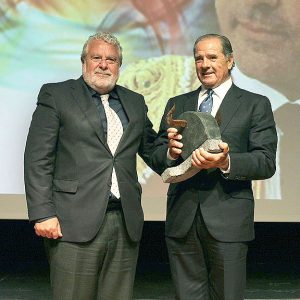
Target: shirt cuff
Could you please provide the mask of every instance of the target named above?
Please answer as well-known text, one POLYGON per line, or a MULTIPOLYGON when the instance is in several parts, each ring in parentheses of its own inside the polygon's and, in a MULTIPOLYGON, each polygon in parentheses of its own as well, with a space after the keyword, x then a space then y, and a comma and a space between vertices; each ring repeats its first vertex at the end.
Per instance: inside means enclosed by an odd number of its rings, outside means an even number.
POLYGON ((226 170, 220 168, 220 169, 223 174, 224 175, 228 175, 230 172, 230 156, 228 153, 228 164, 229 162, 228 167, 226 170))
POLYGON ((57 217, 55 216, 57 215, 52 215, 54 216, 51 216, 40 219, 35 220, 35 223, 40 223, 49 219, 57 217))

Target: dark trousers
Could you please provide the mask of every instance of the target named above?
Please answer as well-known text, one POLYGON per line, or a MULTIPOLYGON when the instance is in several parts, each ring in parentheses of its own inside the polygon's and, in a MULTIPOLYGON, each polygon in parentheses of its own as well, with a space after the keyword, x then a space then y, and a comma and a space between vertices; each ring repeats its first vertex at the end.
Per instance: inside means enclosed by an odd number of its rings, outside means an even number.
POLYGON ((51 240, 45 241, 47 251, 49 256, 50 268, 50 277, 54 300, 128 300, 132 299, 133 287, 138 254, 139 244, 131 241, 126 231, 123 215, 121 211, 111 211, 106 213, 105 219, 97 235, 91 242, 81 243, 74 243, 51 240))
POLYGON ((198 209, 193 225, 186 238, 166 238, 173 281, 174 281, 176 293, 176 299, 185 300, 202 300, 215 299, 238 300, 244 299, 244 293, 246 282, 246 259, 248 247, 247 243, 228 243, 215 240, 209 233, 204 223, 200 210, 198 209))

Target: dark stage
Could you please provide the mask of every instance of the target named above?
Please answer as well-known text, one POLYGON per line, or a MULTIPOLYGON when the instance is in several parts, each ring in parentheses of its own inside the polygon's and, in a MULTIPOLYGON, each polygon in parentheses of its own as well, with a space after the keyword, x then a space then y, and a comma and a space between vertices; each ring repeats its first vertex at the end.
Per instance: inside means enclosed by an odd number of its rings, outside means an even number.
MULTIPOLYGON (((256 223, 256 240, 250 243, 248 258, 248 274, 246 299, 300 299, 300 223, 256 223)), ((0 251, 0 300, 51 300, 51 295, 48 276, 48 269, 41 239, 35 237, 32 227, 27 221, 1 220, 0 225, 1 246, 0 251)), ((163 236, 164 222, 145 222, 144 233, 141 245, 134 294, 134 299, 173 299, 173 287, 170 276, 167 254, 163 236)))

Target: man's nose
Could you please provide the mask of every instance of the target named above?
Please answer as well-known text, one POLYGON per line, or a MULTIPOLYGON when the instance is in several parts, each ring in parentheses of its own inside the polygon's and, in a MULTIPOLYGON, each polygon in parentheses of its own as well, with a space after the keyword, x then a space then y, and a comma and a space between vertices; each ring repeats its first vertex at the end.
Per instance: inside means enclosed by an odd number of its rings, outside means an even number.
POLYGON ((209 68, 210 66, 210 60, 206 58, 204 58, 202 64, 202 68, 209 68))
POLYGON ((101 59, 99 62, 98 66, 102 69, 107 69, 108 65, 106 59, 101 59))

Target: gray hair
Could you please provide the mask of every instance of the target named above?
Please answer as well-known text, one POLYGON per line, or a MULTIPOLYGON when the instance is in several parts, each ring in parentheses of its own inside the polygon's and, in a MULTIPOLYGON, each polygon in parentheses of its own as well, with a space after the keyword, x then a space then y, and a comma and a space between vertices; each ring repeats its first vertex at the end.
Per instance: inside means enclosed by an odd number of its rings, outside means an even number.
MULTIPOLYGON (((228 58, 233 55, 233 51, 231 43, 229 39, 225 36, 217 34, 211 33, 210 34, 206 34, 199 37, 197 39, 194 44, 193 51, 195 57, 196 48, 197 44, 201 41, 206 39, 215 38, 219 39, 221 43, 222 47, 222 51, 224 55, 228 58)), ((235 62, 234 61, 231 69, 235 66, 235 62)))
POLYGON ((90 36, 84 44, 83 47, 81 55, 81 62, 84 63, 87 53, 87 48, 90 42, 94 40, 101 40, 116 47, 118 51, 119 55, 119 62, 121 67, 122 61, 122 48, 118 40, 115 36, 110 33, 106 32, 98 32, 95 34, 90 36))

